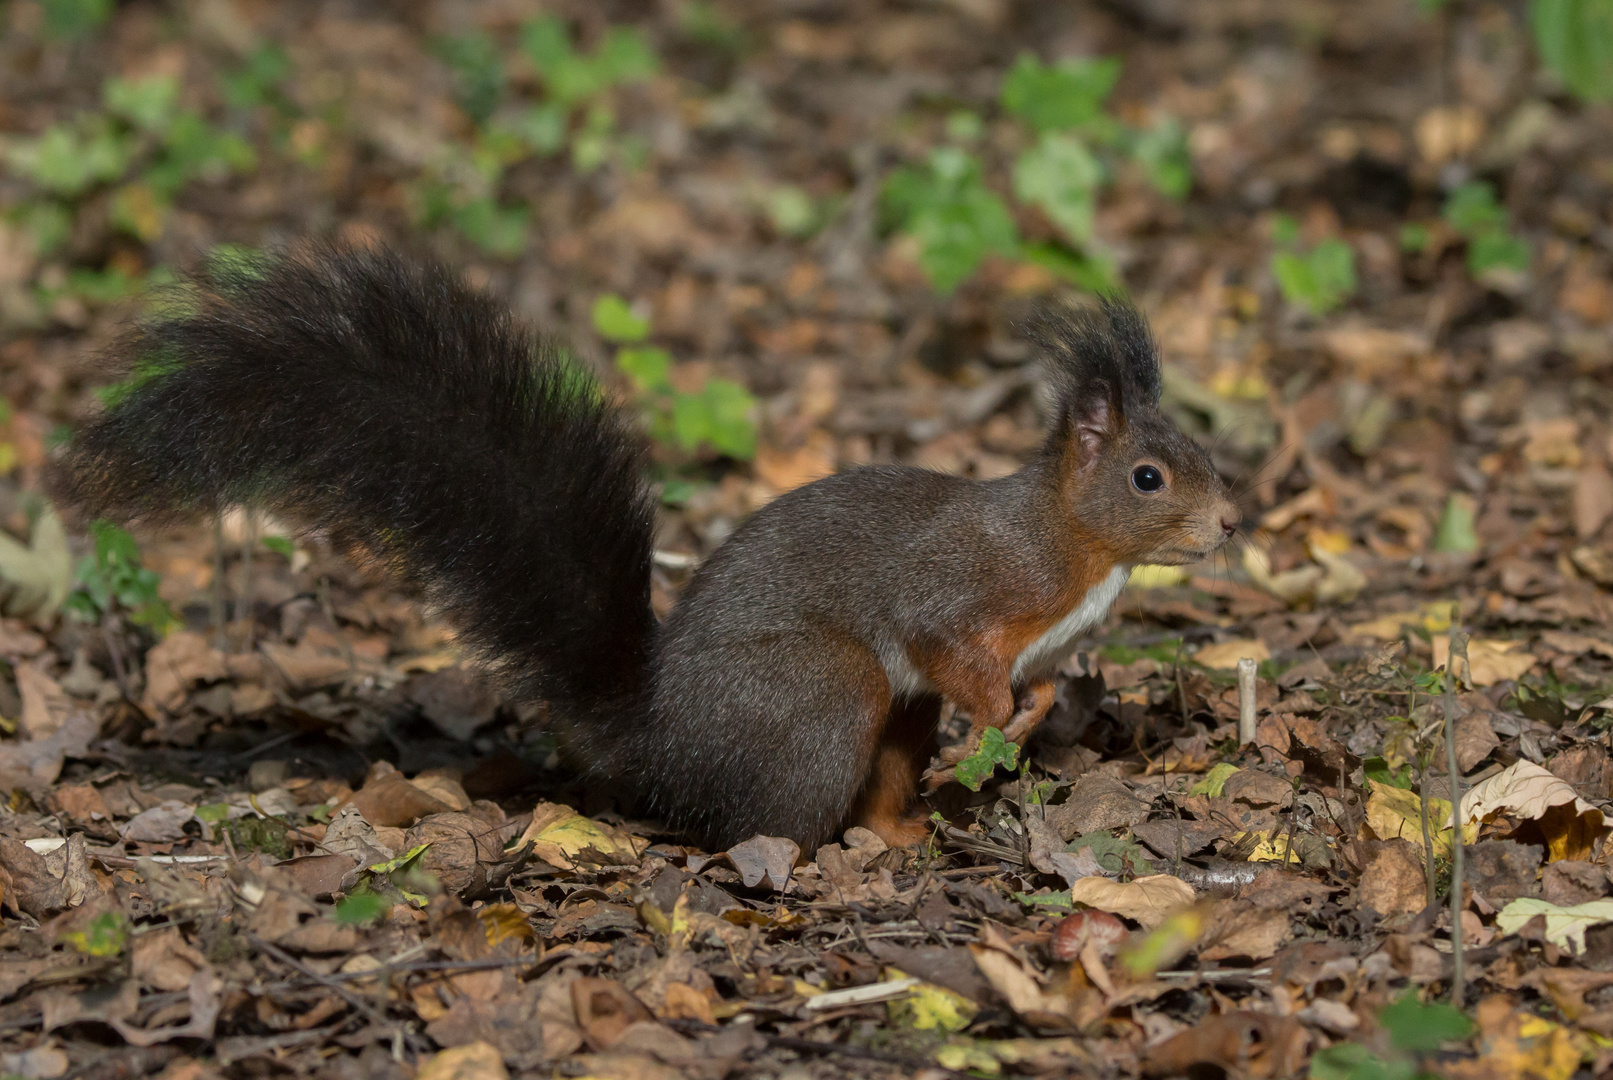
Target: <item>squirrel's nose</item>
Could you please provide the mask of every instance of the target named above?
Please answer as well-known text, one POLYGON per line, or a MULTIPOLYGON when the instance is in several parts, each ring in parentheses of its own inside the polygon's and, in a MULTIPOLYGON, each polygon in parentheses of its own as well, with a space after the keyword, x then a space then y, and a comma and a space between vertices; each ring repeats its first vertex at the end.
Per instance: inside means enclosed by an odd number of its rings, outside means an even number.
POLYGON ((1225 536, 1229 538, 1235 533, 1241 522, 1242 514, 1235 508, 1230 508, 1222 513, 1220 522, 1225 536))

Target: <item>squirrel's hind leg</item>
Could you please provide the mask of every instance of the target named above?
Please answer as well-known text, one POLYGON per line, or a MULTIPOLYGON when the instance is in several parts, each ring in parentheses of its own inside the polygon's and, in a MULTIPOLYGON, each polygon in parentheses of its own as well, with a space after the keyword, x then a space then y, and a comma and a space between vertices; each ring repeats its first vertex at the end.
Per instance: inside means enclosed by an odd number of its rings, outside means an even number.
POLYGON ((874 832, 892 847, 903 847, 921 843, 929 836, 931 829, 922 805, 915 811, 910 809, 918 795, 919 778, 934 747, 941 701, 938 695, 922 695, 894 703, 873 755, 867 781, 852 815, 853 822, 874 832))

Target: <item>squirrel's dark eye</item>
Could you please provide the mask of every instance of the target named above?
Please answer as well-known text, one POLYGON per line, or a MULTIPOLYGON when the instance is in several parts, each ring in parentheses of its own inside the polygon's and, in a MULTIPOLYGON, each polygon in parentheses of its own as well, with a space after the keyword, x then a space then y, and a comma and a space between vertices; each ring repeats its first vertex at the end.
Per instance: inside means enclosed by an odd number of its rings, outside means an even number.
POLYGON ((1140 465, 1133 470, 1132 481, 1137 490, 1147 493, 1156 492, 1164 486, 1164 477, 1159 469, 1151 465, 1140 465))

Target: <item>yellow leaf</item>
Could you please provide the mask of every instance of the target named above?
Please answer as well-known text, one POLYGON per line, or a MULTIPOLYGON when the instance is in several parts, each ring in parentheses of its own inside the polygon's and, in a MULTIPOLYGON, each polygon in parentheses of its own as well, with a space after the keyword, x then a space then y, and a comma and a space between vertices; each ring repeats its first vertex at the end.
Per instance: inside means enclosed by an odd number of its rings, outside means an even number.
POLYGON ((1126 585, 1131 588, 1148 589, 1169 587, 1183 584, 1191 577, 1186 568, 1179 566, 1151 565, 1140 565, 1133 567, 1126 585))
MULTIPOLYGON (((1499 682, 1518 679, 1538 663, 1538 657, 1523 650, 1522 642, 1491 639, 1472 639, 1468 645, 1468 681, 1475 687, 1491 686, 1499 682)), ((1444 668, 1448 662, 1449 634, 1436 634, 1431 636, 1433 667, 1444 668)))
POLYGON ((499 1051, 489 1043, 480 1040, 442 1051, 420 1064, 415 1080, 508 1080, 508 1074, 499 1051))
MULTIPOLYGON (((1367 823, 1379 839, 1405 839, 1423 848, 1419 795, 1413 791, 1369 781, 1371 789, 1367 805, 1367 823)), ((1436 855, 1449 855, 1451 846, 1451 806, 1448 800, 1429 799, 1427 804, 1429 827, 1436 855)), ((1477 836, 1478 824, 1464 825, 1463 843, 1471 843, 1477 836)))
MULTIPOLYGON (((889 1002, 887 1008, 891 1020, 901 1026, 948 1033, 960 1031, 971 1022, 978 1009, 975 1003, 966 997, 931 983, 921 981, 909 991, 908 997, 889 1002)), ((895 968, 887 968, 884 981, 896 981, 911 977, 895 968)))
POLYGON ((1206 795, 1212 797, 1219 797, 1223 794, 1224 786, 1228 778, 1239 771, 1238 767, 1224 761, 1213 766, 1206 774, 1203 779, 1189 789, 1189 795, 1206 795))

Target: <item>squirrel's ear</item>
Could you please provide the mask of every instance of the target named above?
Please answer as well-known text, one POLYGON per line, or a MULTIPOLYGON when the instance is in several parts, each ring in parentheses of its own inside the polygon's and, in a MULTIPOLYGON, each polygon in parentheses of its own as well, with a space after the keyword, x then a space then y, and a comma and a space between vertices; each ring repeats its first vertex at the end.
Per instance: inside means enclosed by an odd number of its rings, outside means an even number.
POLYGON ((1097 459, 1104 447, 1123 427, 1124 421, 1118 396, 1107 382, 1097 382, 1069 401, 1064 419, 1068 448, 1076 468, 1085 468, 1097 459))

